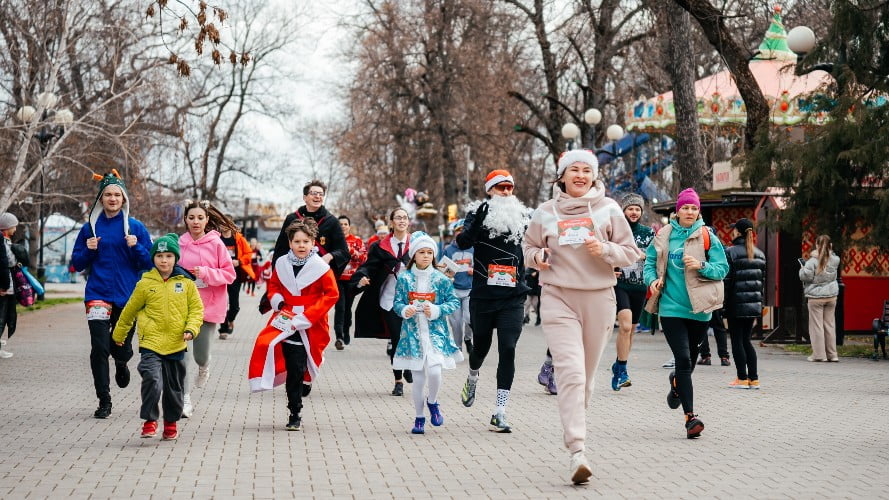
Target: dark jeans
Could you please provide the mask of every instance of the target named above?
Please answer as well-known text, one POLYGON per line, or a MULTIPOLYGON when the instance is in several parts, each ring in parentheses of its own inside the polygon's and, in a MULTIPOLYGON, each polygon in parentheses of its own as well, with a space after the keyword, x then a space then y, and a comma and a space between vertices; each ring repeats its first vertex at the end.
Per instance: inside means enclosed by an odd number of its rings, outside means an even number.
MULTIPOLYGON (((713 328, 717 346, 717 351, 720 358, 729 358, 727 331, 724 325, 721 311, 714 311, 708 326, 713 328)), ((699 352, 701 357, 710 357, 711 353, 708 336, 705 335, 700 345, 699 352)))
POLYGON ((304 376, 307 366, 307 353, 304 345, 298 345, 282 342, 282 354, 284 358, 287 373, 285 385, 288 401, 288 405, 291 415, 299 416, 302 408, 302 388, 304 376))
POLYGON ((140 361, 138 365, 138 370, 142 378, 141 391, 142 402, 140 412, 140 419, 151 421, 158 421, 159 415, 158 402, 163 408, 163 417, 165 422, 175 422, 181 419, 183 406, 183 388, 186 371, 185 359, 174 359, 169 356, 164 356, 146 349, 140 349, 140 361))
POLYGON ((334 324, 335 338, 341 340, 346 344, 350 344, 350 331, 352 324, 352 307, 355 296, 349 292, 349 282, 344 280, 338 280, 337 282, 339 293, 339 298, 335 306, 334 324))
POLYGON ((109 369, 108 356, 112 357, 116 363, 125 364, 133 357, 132 341, 135 325, 128 333, 123 346, 117 346, 112 339, 112 332, 119 318, 122 308, 112 304, 110 320, 92 320, 88 321, 91 340, 90 365, 93 376, 96 395, 101 403, 111 403, 109 369))
POLYGON ((511 390, 515 372, 515 353, 517 342, 522 332, 525 296, 523 295, 506 299, 491 300, 470 298, 470 316, 473 333, 473 347, 470 353, 469 360, 470 369, 475 370, 480 369, 492 345, 494 328, 497 328, 498 352, 499 358, 496 376, 497 380, 497 389, 511 390))
POLYGON ((228 285, 227 284, 228 300, 228 309, 225 320, 227 322, 233 322, 237 316, 240 309, 239 306, 239 298, 242 282, 236 280, 236 281, 228 285))
POLYGON ((738 379, 758 380, 757 365, 757 355, 751 340, 754 322, 755 318, 737 318, 727 320, 731 337, 732 349, 734 357, 738 379))
POLYGON ((9 338, 16 332, 17 318, 16 306, 18 303, 14 294, 11 294, 0 297, 0 336, 1 338, 5 327, 7 334, 7 338, 9 338))
POLYGON ((691 375, 694 369, 698 353, 698 347, 707 334, 708 323, 684 318, 666 317, 660 317, 661 325, 666 339, 675 359, 675 373, 677 388, 684 413, 693 412, 693 388, 691 375))
MULTIPOLYGON (((397 315, 394 310, 382 311, 385 325, 390 335, 390 344, 387 353, 389 355, 390 363, 390 367, 398 345, 403 318, 397 315)), ((402 379, 404 370, 393 370, 393 374, 396 381, 401 381, 402 379)))

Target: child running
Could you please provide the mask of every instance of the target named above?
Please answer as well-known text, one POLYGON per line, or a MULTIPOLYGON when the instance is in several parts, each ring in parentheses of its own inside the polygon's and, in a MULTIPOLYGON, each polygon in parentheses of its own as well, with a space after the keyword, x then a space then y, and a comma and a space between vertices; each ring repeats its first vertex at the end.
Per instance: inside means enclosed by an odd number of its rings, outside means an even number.
POLYGON ((339 295, 336 278, 330 267, 317 253, 315 242, 319 228, 313 219, 305 218, 289 225, 285 230, 290 249, 288 253, 275 258, 272 274, 267 286, 267 291, 274 314, 256 339, 248 370, 249 383, 252 392, 269 390, 285 381, 290 416, 285 429, 298 432, 301 428, 301 415, 304 379, 308 384, 317 377, 323 360, 323 352, 330 341, 328 312, 337 302, 339 295))
POLYGON ((164 421, 163 440, 174 440, 178 437, 177 422, 182 416, 183 406, 183 388, 186 371, 184 359, 187 348, 186 341, 194 340, 203 324, 203 305, 196 286, 181 267, 176 265, 180 255, 178 235, 170 233, 155 240, 150 252, 155 268, 142 275, 122 312, 111 337, 117 346, 122 346, 135 320, 139 325, 138 331, 140 359, 138 370, 142 378, 141 394, 142 398, 140 416, 144 421, 141 438, 151 438, 157 434, 159 412, 158 403, 162 402, 164 421))
POLYGON ((445 317, 451 314, 460 307, 460 300, 456 295, 450 279, 434 267, 438 245, 427 234, 418 231, 411 236, 409 246, 410 260, 405 271, 398 275, 397 279, 393 310, 405 320, 402 324, 398 346, 393 359, 393 370, 411 370, 414 382, 412 392, 416 413, 412 434, 424 434, 426 421, 424 406, 428 406, 431 425, 442 426, 443 420, 437 397, 442 381, 442 369, 455 369, 456 363, 463 360, 461 349, 454 342, 449 332, 445 317), (428 379, 428 395, 424 396, 424 389, 428 379))

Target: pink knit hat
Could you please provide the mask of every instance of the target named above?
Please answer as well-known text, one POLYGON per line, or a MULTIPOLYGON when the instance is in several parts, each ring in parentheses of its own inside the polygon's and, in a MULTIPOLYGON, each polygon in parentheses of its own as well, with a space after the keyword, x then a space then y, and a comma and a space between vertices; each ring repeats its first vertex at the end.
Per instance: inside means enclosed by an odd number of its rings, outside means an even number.
POLYGON ((676 203, 676 210, 678 211, 682 206, 691 204, 696 206, 700 209, 701 205, 699 196, 693 188, 688 188, 679 193, 676 203))

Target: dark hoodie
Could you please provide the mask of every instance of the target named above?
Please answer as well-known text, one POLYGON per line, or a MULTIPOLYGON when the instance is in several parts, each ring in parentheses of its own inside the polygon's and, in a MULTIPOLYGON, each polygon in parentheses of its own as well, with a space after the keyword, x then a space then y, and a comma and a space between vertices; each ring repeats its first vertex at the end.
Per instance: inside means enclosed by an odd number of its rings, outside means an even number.
POLYGON ((290 248, 285 229, 293 222, 309 217, 315 220, 319 227, 319 233, 315 245, 320 248, 319 255, 333 254, 333 259, 329 265, 338 279, 351 258, 346 240, 337 218, 329 213, 325 207, 321 206, 316 212, 309 213, 304 205, 295 212, 288 215, 285 219, 274 247, 274 257, 286 255, 290 248))

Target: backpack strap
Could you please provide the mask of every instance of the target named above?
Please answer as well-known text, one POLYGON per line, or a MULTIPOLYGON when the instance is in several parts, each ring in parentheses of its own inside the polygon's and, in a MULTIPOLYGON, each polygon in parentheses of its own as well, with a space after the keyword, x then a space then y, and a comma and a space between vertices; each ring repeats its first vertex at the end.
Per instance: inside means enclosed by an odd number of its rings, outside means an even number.
POLYGON ((702 226, 702 235, 704 248, 705 252, 708 252, 711 246, 710 235, 710 229, 706 226, 702 226))

